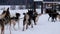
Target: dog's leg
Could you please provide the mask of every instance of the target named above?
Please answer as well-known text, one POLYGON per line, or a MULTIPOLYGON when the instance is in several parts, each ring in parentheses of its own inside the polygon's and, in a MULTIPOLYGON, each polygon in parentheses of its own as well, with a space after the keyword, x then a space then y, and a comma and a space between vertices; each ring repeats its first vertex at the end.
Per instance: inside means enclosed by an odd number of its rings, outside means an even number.
POLYGON ((28 24, 26 24, 26 29, 28 29, 28 24))
POLYGON ((59 16, 59 20, 60 22, 60 18, 59 16))
POLYGON ((34 18, 34 25, 36 25, 36 22, 34 18))
POLYGON ((23 30, 21 31, 24 31, 25 27, 25 25, 23 25, 23 30))
POLYGON ((60 22, 60 15, 57 16, 57 17, 59 20, 60 22))
POLYGON ((10 22, 10 28, 9 26, 10 34, 11 34, 11 20, 10 22))
POLYGON ((54 20, 54 17, 52 17, 52 22, 56 22, 54 20))
POLYGON ((38 24, 36 22, 38 21, 39 17, 38 15, 35 19, 36 26, 38 24))
POLYGON ((59 20, 60 23, 60 15, 57 16, 57 17, 59 20))
POLYGON ((48 22, 50 18, 49 16, 48 20, 48 22))
POLYGON ((2 20, 3 21, 1 27, 1 34, 4 34, 4 21, 2 20))
POLYGON ((4 34, 4 26, 2 26, 1 29, 1 34, 4 34))
POLYGON ((20 24, 18 19, 18 29, 20 29, 19 23, 20 24))
POLYGON ((15 28, 16 23, 14 22, 13 26, 14 30, 18 30, 15 28))
POLYGON ((31 28, 33 28, 33 24, 31 19, 31 28))
POLYGON ((55 17, 55 21, 57 21, 57 17, 55 17))
POLYGON ((31 22, 31 28, 33 28, 33 24, 31 22))
POLYGON ((39 17, 38 16, 35 18, 35 22, 37 22, 39 17))
POLYGON ((23 21, 23 30, 21 31, 24 31, 25 27, 25 21, 23 21))
POLYGON ((55 21, 53 20, 52 18, 51 22, 55 21))
POLYGON ((54 18, 54 22, 58 21, 57 20, 57 15, 55 15, 54 18))

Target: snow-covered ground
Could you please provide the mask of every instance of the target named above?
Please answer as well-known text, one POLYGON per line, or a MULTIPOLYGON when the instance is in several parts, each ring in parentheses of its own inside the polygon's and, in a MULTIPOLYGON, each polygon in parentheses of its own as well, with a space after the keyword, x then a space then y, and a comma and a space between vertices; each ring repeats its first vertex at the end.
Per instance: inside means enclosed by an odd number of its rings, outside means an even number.
MULTIPOLYGON (((11 31, 12 29, 12 34, 60 34, 60 22, 58 21, 54 22, 56 23, 49 21, 48 22, 48 17, 50 17, 46 14, 44 14, 40 16, 38 21, 36 26, 35 24, 33 28, 32 29, 29 25, 29 28, 27 30, 23 31, 22 32, 23 24, 23 19, 19 19, 21 20, 19 21, 20 23, 20 28, 19 30, 18 28, 18 25, 16 23, 16 30, 17 28, 18 30, 16 32, 12 27, 11 31)), ((27 9, 23 10, 10 10, 10 12, 12 16, 17 12, 21 14, 21 17, 20 18, 24 17, 23 16, 23 13, 28 11, 27 10, 27 9)), ((8 29, 6 24, 5 30, 5 34, 10 34, 9 27, 8 29)), ((40 9, 37 9, 37 12, 40 13, 40 9)), ((0 10, 0 14, 1 14, 3 10, 0 10)))

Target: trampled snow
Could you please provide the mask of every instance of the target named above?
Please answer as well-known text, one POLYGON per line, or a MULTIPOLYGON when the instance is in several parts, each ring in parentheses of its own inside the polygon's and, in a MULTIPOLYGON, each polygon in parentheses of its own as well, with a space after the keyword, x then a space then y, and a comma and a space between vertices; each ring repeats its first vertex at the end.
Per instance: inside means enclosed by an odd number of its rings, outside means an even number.
MULTIPOLYGON (((27 30, 23 31, 22 32, 23 24, 23 19, 20 19, 19 23, 20 21, 20 29, 18 29, 18 24, 16 24, 15 28, 19 30, 16 31, 12 28, 14 27, 11 27, 12 33, 11 34, 60 34, 60 24, 59 20, 55 22, 51 22, 51 18, 49 22, 48 20, 48 16, 49 18, 48 14, 44 14, 40 16, 39 17, 39 21, 38 19, 37 25, 33 25, 33 27, 32 29, 29 25, 29 28, 27 30)), ((13 17, 17 11, 19 14, 20 12, 21 16, 20 18, 24 17, 23 16, 24 11, 26 14, 27 10, 27 9, 23 10, 10 10, 10 13, 13 17)), ((5 34, 10 34, 9 28, 10 27, 7 28, 8 25, 6 25, 5 30, 5 34)), ((3 10, 0 10, 0 14, 1 14, 3 10)), ((40 13, 40 10, 37 10, 38 13, 40 13)))

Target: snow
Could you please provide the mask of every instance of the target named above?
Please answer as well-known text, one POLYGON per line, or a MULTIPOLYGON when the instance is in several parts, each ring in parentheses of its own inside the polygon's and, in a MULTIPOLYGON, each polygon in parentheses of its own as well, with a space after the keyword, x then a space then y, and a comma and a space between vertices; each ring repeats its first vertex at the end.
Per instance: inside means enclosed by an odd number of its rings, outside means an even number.
MULTIPOLYGON (((32 29, 29 25, 29 28, 27 30, 23 31, 22 32, 23 24, 23 19, 19 19, 21 20, 19 21, 20 23, 20 29, 18 29, 18 25, 16 24, 15 28, 19 30, 15 31, 12 26, 11 29, 12 27, 11 31, 12 29, 12 34, 60 34, 60 22, 59 21, 53 22, 51 22, 51 18, 49 22, 48 20, 48 16, 49 18, 48 14, 44 14, 40 16, 39 17, 39 21, 38 19, 37 25, 33 25, 33 27, 32 29)), ((25 10, 10 10, 11 15, 14 16, 16 12, 20 13, 21 15, 21 17, 20 18, 24 17, 22 16, 24 15, 22 14, 27 12, 27 9, 23 9, 25 10)), ((9 25, 6 25, 5 30, 5 34, 10 34, 9 28, 6 27, 9 25)), ((37 9, 37 12, 40 13, 40 9, 37 9)), ((1 14, 3 10, 0 10, 0 14, 1 14)))
POLYGON ((36 1, 44 1, 42 0, 33 0, 36 1))

